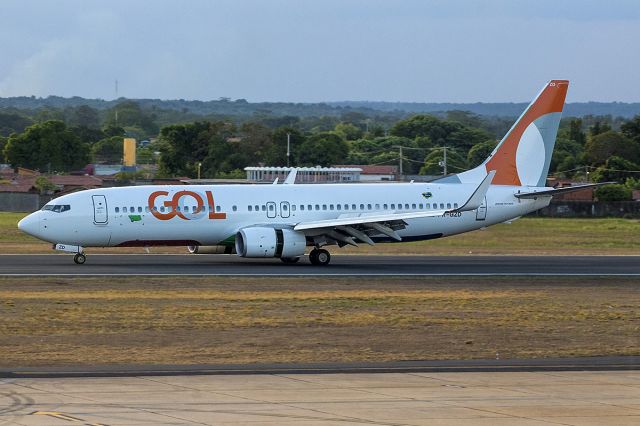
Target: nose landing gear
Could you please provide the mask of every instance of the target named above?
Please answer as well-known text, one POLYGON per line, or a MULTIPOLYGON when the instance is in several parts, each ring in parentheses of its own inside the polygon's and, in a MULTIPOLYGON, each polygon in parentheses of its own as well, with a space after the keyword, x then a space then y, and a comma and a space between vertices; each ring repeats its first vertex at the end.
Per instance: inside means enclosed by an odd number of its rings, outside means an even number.
POLYGON ((54 244, 53 247, 56 250, 73 253, 75 253, 74 258, 74 262, 77 264, 84 264, 86 260, 86 256, 83 251, 83 247, 76 245, 58 244, 54 244))

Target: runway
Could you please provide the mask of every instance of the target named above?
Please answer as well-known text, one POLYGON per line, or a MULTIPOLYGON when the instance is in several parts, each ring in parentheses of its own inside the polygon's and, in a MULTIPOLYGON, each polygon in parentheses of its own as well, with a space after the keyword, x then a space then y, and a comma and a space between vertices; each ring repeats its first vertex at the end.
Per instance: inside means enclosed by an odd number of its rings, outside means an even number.
POLYGON ((89 253, 85 265, 74 265, 71 255, 58 254, 44 255, 40 254, 0 255, 0 275, 11 276, 125 276, 134 275, 157 276, 377 276, 595 276, 640 276, 640 256, 374 256, 334 255, 329 266, 311 266, 306 258, 295 264, 284 264, 277 259, 245 259, 232 255, 163 255, 145 254, 135 255, 93 254, 89 253))

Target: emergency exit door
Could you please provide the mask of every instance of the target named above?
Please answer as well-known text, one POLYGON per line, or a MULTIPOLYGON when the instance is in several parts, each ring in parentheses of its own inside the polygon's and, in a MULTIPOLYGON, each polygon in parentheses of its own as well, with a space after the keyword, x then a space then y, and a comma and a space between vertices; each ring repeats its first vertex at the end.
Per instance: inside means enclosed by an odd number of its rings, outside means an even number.
POLYGON ((93 195, 92 197, 94 213, 94 224, 108 224, 108 214, 106 197, 103 195, 93 195))
POLYGON ((486 198, 485 196, 481 204, 478 208, 476 214, 476 220, 479 221, 483 221, 486 219, 487 209, 487 203, 486 198))

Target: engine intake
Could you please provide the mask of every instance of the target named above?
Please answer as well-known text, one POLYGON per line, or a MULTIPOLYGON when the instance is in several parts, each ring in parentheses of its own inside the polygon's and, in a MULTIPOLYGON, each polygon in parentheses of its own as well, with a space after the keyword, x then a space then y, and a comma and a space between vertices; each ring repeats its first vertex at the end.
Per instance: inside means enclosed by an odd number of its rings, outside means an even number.
POLYGON ((242 257, 257 258, 267 257, 288 258, 298 257, 304 255, 306 244, 306 238, 304 234, 290 229, 277 229, 265 227, 251 227, 241 229, 236 235, 235 242, 237 254, 242 257))

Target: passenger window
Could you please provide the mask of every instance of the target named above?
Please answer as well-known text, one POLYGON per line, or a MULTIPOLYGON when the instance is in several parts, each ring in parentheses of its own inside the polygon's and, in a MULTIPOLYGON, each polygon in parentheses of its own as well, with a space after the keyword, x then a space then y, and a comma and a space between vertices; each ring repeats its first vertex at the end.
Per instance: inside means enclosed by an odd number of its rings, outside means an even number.
POLYGON ((269 211, 274 211, 274 207, 273 204, 269 204, 268 207, 269 211))
POLYGON ((263 212, 266 211, 266 205, 262 205, 261 208, 261 209, 263 212))
POLYGON ((451 209, 449 208, 451 208, 451 203, 447 203, 447 208, 451 209))
POLYGON ((348 204, 344 204, 344 210, 349 210, 349 205, 348 204))
POLYGON ((440 203, 440 209, 444 209, 444 204, 442 203, 440 203))
POLYGON ((221 207, 222 206, 218 205, 215 207, 216 211, 216 212, 220 212, 221 211, 221 207))
POLYGON ((367 209, 370 210, 372 209, 372 205, 371 204, 367 204, 367 209))
POLYGON ((391 204, 391 209, 394 210, 395 210, 395 204, 391 204))
POLYGON ((386 210, 388 209, 388 205, 387 204, 383 204, 383 209, 386 210))
POLYGON ((416 204, 412 204, 412 209, 416 209, 416 204))
POLYGON ((380 204, 375 204, 375 209, 378 210, 380 209, 380 204))
POLYGON ((142 207, 139 206, 138 208, 138 212, 141 213, 142 213, 142 207))
POLYGON ((234 212, 237 211, 237 207, 238 206, 234 205, 233 204, 232 209, 234 212))
POLYGON ((327 205, 322 205, 322 210, 327 210, 327 205))
POLYGON ((157 212, 158 210, 159 209, 155 206, 152 208, 154 209, 152 210, 157 212))
POLYGON ((315 206, 315 210, 320 210, 320 207, 317 203, 315 206))
POLYGON ((148 213, 150 212, 150 210, 148 206, 145 206, 145 212, 148 213))
POLYGON ((332 204, 329 205, 330 210, 334 210, 334 205, 332 204))
POLYGON ((312 205, 307 205, 307 210, 311 211, 312 209, 313 211, 312 205))
POLYGON ((426 203, 428 204, 425 204, 425 209, 430 209, 430 203, 426 203))
POLYGON ((454 203, 454 208, 458 208, 458 203, 454 203))
POLYGON ((339 204, 337 204, 336 207, 337 210, 341 210, 342 208, 343 207, 339 204))
POLYGON ((304 211, 305 207, 304 205, 300 205, 300 210, 303 211, 304 211))
POLYGON ((421 202, 419 205, 419 209, 423 209, 423 205, 421 202))
POLYGON ((360 210, 364 210, 364 204, 360 204, 360 210))
MULTIPOLYGON (((161 206, 160 209, 161 212, 164 212, 165 211, 165 207, 163 206, 161 206)), ((124 209, 123 210, 124 212, 124 209)))
POLYGON ((120 211, 119 207, 115 207, 115 212, 118 213, 119 213, 119 209, 120 211))
POLYGON ((291 206, 291 210, 294 211, 296 211, 296 205, 295 204, 291 206))
POLYGON ((402 204, 398 204, 398 206, 397 204, 398 210, 402 210, 402 204))
POLYGON ((352 210, 356 210, 357 208, 356 209, 356 204, 352 204, 351 207, 352 210))
POLYGON ((405 204, 405 209, 408 210, 409 210, 409 204, 405 204))
POLYGON ((181 209, 180 206, 176 206, 175 208, 177 212, 178 210, 178 212, 182 210, 181 209))
POLYGON ((287 204, 282 204, 282 210, 287 211, 288 209, 288 208, 287 204))
POLYGON ((248 210, 250 213, 253 209, 251 205, 248 206, 248 210))

